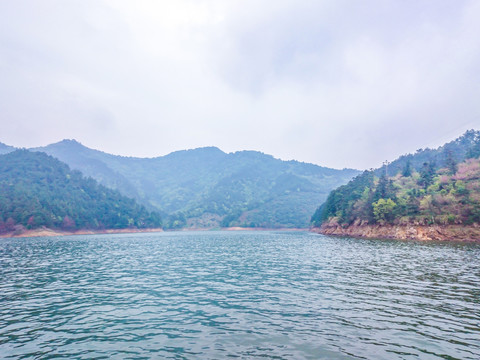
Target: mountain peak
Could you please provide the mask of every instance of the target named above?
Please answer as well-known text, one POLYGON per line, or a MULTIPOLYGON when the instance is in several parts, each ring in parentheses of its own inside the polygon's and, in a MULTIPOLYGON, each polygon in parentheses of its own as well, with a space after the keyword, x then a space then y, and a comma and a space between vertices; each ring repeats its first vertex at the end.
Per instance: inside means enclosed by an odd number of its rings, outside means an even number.
POLYGON ((85 146, 81 144, 81 143, 74 139, 64 139, 56 143, 52 144, 53 145, 61 144, 65 145, 82 146, 82 147, 85 146))
POLYGON ((55 151, 61 149, 72 151, 80 151, 84 150, 88 148, 76 140, 74 139, 64 139, 60 141, 55 143, 50 144, 46 146, 33 149, 33 150, 40 151, 50 150, 55 151))
POLYGON ((16 148, 0 142, 0 154, 5 154, 13 151, 17 149, 16 148))
POLYGON ((187 150, 185 151, 191 151, 209 153, 224 153, 222 150, 217 147, 213 146, 207 146, 205 147, 201 147, 193 149, 187 150))
POLYGON ((220 149, 214 146, 208 146, 206 147, 202 147, 191 149, 181 150, 172 152, 164 157, 173 158, 188 156, 195 156, 193 157, 202 156, 222 156, 226 154, 220 149))

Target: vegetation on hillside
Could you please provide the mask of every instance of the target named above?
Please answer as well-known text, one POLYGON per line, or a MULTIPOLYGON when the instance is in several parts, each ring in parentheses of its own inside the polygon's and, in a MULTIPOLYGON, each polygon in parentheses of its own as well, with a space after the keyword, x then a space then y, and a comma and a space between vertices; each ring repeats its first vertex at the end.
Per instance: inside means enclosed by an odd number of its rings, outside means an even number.
POLYGON ((120 190, 123 194, 134 198, 151 209, 156 209, 163 214, 165 228, 232 226, 263 227, 308 227, 311 214, 320 202, 324 201, 331 190, 340 185, 344 184, 359 172, 351 169, 337 170, 294 161, 283 161, 262 153, 253 151, 244 151, 228 154, 215 147, 178 151, 158 158, 136 158, 117 156, 90 149, 73 140, 65 140, 40 149, 99 181, 106 186, 120 190))
POLYGON ((378 170, 365 171, 347 184, 331 192, 324 204, 317 209, 311 220, 313 226, 318 226, 327 221, 334 221, 342 225, 361 224, 416 224, 420 225, 443 224, 467 224, 480 223, 480 133, 472 130, 465 133, 462 137, 435 150, 423 150, 414 155, 407 155, 386 166, 378 170), (419 161, 423 161, 420 167, 419 161))
POLYGON ((5 154, 17 150, 13 147, 0 142, 0 154, 5 154))
POLYGON ((476 151, 478 153, 477 158, 480 154, 480 131, 469 130, 456 139, 436 149, 424 148, 419 149, 413 154, 408 154, 400 156, 399 158, 375 170, 375 175, 379 177, 386 172, 390 175, 398 174, 408 168, 420 172, 425 163, 433 163, 437 169, 444 167, 449 167, 448 162, 452 159, 457 162, 461 162, 470 157, 474 157, 476 151))
POLYGON ((90 178, 84 178, 79 171, 71 171, 67 165, 43 153, 19 150, 0 156, 0 232, 8 232, 17 230, 22 227, 32 229, 44 226, 50 228, 54 228, 66 230, 89 229, 111 229, 161 227, 161 217, 156 213, 148 211, 133 200, 122 195, 117 191, 106 188, 90 178))

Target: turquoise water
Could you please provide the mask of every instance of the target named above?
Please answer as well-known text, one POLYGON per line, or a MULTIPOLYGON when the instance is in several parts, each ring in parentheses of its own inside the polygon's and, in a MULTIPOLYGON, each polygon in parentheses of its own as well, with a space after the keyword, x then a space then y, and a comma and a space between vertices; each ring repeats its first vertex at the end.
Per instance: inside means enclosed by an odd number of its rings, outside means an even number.
POLYGON ((163 358, 180 359, 270 358, 277 359, 480 359, 480 244, 433 243, 335 238, 300 232, 180 232, 154 234, 134 234, 17 239, 0 239, 0 359, 31 359, 63 358, 68 359, 116 358, 121 359, 163 358))

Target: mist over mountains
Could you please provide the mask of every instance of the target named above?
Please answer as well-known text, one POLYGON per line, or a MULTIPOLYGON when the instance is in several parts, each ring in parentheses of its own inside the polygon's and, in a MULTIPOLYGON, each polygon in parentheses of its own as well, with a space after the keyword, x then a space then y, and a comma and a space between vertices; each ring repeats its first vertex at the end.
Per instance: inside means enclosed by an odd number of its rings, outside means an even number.
MULTIPOLYGON (((303 228, 308 226, 311 215, 319 204, 325 200, 331 190, 347 182, 360 171, 349 169, 337 170, 297 161, 283 161, 257 151, 241 151, 233 153, 226 153, 215 147, 208 147, 174 152, 164 156, 153 158, 141 158, 117 156, 86 147, 74 140, 64 140, 54 144, 29 150, 45 152, 111 189, 119 190, 123 195, 133 198, 150 209, 161 212, 166 228, 237 226, 278 228, 303 228)), ((15 148, 0 147, 0 151, 8 152, 15 148)))
POLYGON ((0 143, 0 154, 6 154, 15 150, 16 150, 16 148, 12 146, 7 145, 2 143, 0 143))

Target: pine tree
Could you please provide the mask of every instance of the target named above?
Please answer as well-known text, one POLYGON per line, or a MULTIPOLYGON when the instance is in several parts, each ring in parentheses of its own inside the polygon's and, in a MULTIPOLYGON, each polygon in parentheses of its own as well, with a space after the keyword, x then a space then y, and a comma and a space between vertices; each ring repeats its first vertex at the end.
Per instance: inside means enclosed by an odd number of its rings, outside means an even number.
POLYGON ((426 190, 433 182, 433 180, 435 173, 435 163, 431 161, 430 162, 426 162, 424 163, 420 172, 420 176, 419 185, 423 186, 426 190))
POLYGON ((446 163, 446 165, 451 175, 453 175, 457 172, 458 168, 457 166, 457 162, 454 157, 451 149, 449 149, 445 151, 446 163))
POLYGON ((412 175, 412 171, 410 159, 408 159, 402 172, 402 176, 406 177, 410 177, 412 175))

